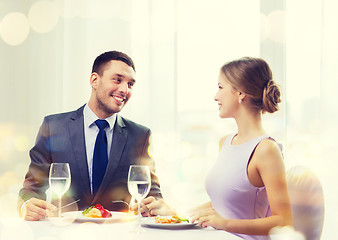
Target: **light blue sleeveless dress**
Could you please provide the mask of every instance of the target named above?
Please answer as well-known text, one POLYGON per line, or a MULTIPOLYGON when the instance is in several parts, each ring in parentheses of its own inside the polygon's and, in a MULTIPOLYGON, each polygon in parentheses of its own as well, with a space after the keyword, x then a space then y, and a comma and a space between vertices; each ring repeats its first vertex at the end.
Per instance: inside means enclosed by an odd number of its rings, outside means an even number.
MULTIPOLYGON (((270 137, 267 135, 263 135, 256 138, 252 139, 245 143, 238 145, 231 145, 232 140, 236 134, 235 132, 227 137, 220 151, 217 161, 207 176, 206 181, 206 190, 211 200, 213 208, 223 217, 229 219, 250 219, 263 218, 271 215, 265 187, 256 187, 251 184, 248 178, 247 171, 249 160, 256 147, 260 141, 270 137)), ((239 234, 234 234, 248 240, 268 240, 270 236, 263 236, 239 234)))

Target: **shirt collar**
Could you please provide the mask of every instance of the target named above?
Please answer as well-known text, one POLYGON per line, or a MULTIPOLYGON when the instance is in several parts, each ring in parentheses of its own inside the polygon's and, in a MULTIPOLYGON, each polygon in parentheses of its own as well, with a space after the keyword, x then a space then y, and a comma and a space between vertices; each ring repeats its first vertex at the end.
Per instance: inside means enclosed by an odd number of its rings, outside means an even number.
MULTIPOLYGON (((88 104, 86 104, 83 111, 84 119, 85 126, 88 128, 93 127, 91 126, 96 125, 95 122, 95 121, 99 119, 93 111, 89 108, 88 104)), ((109 124, 109 128, 111 131, 114 127, 116 120, 116 114, 113 114, 113 115, 105 119, 108 123, 109 124)))

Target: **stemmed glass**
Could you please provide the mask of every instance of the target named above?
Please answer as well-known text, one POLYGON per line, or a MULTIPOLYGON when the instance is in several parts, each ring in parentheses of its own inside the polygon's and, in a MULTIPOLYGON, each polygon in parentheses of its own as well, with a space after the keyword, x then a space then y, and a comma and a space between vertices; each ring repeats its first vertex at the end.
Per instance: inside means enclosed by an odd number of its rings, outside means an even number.
POLYGON ((138 210, 139 226, 140 228, 141 220, 141 213, 140 209, 141 205, 141 201, 147 196, 150 190, 151 180, 149 167, 148 166, 140 165, 131 165, 129 169, 128 178, 128 189, 133 198, 135 198, 137 202, 138 206, 138 210))
POLYGON ((57 194, 58 198, 58 217, 61 217, 61 199, 64 193, 68 190, 70 186, 71 180, 70 168, 68 163, 52 163, 50 168, 49 177, 49 184, 53 192, 57 194))

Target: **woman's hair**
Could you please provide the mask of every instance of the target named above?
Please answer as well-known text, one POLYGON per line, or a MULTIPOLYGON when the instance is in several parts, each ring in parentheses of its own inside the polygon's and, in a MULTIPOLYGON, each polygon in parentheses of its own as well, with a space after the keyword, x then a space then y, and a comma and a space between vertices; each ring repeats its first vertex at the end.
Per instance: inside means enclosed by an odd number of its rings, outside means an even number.
POLYGON ((257 58, 248 57, 244 57, 227 63, 220 69, 235 90, 242 92, 246 94, 245 100, 249 100, 248 102, 254 111, 262 111, 262 113, 268 112, 272 113, 279 110, 278 105, 281 101, 280 96, 280 92, 279 88, 272 79, 272 74, 271 70, 269 66, 263 59, 257 58))

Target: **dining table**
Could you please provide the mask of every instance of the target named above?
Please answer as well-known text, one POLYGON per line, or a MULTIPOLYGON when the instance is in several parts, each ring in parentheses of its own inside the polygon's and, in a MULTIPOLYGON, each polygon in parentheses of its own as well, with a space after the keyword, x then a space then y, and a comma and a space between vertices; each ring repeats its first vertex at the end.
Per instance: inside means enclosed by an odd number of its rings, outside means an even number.
POLYGON ((203 228, 190 224, 185 227, 173 227, 166 225, 162 226, 160 225, 144 224, 140 225, 139 219, 135 218, 131 218, 126 220, 118 220, 105 222, 91 221, 77 221, 77 219, 59 218, 48 218, 38 221, 27 221, 18 217, 2 217, 0 220, 0 240, 24 239, 25 240, 89 240, 109 239, 138 240, 161 240, 186 239, 203 240, 207 239, 218 240, 237 240, 241 238, 231 233, 221 230, 217 230, 211 227, 203 228))

